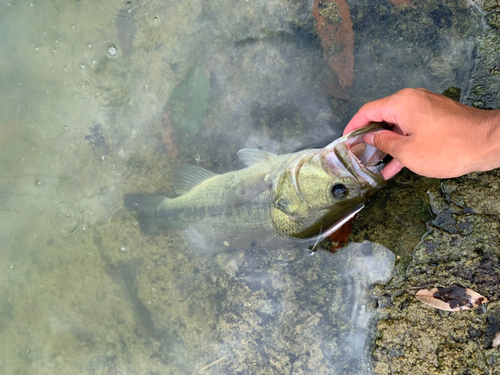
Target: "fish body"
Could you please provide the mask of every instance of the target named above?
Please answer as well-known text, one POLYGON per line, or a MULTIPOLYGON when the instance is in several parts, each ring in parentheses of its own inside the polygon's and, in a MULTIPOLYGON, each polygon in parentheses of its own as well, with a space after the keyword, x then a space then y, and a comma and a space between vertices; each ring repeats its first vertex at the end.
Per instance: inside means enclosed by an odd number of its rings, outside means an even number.
POLYGON ((175 190, 180 196, 173 199, 162 196, 152 196, 140 194, 125 194, 124 201, 126 208, 140 212, 142 226, 146 232, 156 232, 170 228, 186 229, 189 238, 202 248, 211 249, 265 247, 276 247, 296 242, 312 242, 320 240, 331 234, 361 210, 365 201, 386 183, 375 166, 386 154, 361 141, 364 134, 381 129, 381 124, 375 124, 346 135, 321 149, 309 149, 285 155, 276 155, 260 150, 246 149, 238 151, 238 157, 246 164, 247 168, 223 174, 215 174, 200 167, 189 165, 178 166, 172 173, 172 181, 175 190))

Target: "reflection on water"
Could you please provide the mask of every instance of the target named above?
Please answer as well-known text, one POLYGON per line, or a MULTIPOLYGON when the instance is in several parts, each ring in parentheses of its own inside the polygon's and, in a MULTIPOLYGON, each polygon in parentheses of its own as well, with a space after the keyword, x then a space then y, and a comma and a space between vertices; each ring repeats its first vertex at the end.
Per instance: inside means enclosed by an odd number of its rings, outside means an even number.
POLYGON ((0 5, 0 151, 2 166, 0 177, 0 352, 0 365, 6 374, 115 374, 150 373, 185 374, 203 372, 215 374, 302 373, 347 373, 368 371, 366 352, 371 303, 365 292, 370 285, 388 278, 392 265, 391 253, 377 245, 353 245, 334 255, 322 252, 304 258, 304 249, 242 251, 203 256, 185 245, 176 230, 160 236, 142 235, 136 217, 122 207, 124 192, 173 193, 167 174, 173 164, 187 162, 220 171, 241 167, 235 162, 237 149, 253 146, 280 154, 340 135, 347 120, 363 102, 391 93, 405 86, 423 86, 439 92, 453 85, 463 88, 480 21, 467 2, 420 0, 409 8, 394 6, 385 1, 349 1, 355 38, 354 84, 348 101, 328 96, 328 85, 337 78, 325 62, 309 2, 223 0, 74 2, 46 0, 37 2, 7 0, 0 5))

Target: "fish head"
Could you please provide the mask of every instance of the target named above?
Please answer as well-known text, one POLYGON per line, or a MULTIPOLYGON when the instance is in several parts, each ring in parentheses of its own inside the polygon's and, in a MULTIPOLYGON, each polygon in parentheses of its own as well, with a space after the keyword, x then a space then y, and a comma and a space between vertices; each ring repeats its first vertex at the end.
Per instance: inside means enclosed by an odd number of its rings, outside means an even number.
POLYGON ((338 139, 322 149, 314 150, 307 150, 297 153, 290 161, 273 187, 273 200, 272 215, 276 226, 288 236, 305 239, 321 236, 327 237, 363 207, 363 203, 379 189, 387 183, 378 170, 377 165, 386 155, 381 151, 363 141, 362 136, 368 133, 382 129, 382 125, 374 124, 346 135, 338 139))

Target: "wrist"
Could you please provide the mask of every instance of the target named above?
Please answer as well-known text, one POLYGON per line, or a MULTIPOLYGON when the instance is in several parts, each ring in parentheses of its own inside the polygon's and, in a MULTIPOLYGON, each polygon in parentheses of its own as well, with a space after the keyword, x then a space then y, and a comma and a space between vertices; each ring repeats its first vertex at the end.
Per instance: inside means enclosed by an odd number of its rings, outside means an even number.
POLYGON ((487 171, 500 167, 500 109, 496 110, 487 110, 482 114, 481 125, 483 136, 479 138, 479 141, 476 148, 477 155, 476 158, 474 171, 487 171))

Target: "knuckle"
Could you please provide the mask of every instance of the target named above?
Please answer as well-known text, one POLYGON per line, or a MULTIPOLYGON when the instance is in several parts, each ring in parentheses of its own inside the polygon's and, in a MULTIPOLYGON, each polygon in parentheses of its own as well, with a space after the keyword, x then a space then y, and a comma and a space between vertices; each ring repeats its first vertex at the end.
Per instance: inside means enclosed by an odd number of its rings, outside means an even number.
POLYGON ((433 93, 423 88, 406 88, 401 90, 395 94, 395 104, 399 107, 406 107, 410 106, 412 107, 427 106, 430 101, 431 101, 433 93))
POLYGON ((405 100, 412 100, 419 99, 426 94, 424 90, 426 89, 422 89, 407 88, 400 90, 401 95, 404 99, 405 100))

